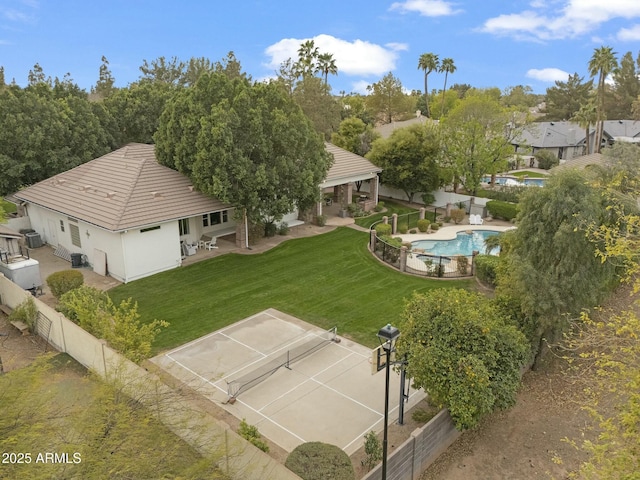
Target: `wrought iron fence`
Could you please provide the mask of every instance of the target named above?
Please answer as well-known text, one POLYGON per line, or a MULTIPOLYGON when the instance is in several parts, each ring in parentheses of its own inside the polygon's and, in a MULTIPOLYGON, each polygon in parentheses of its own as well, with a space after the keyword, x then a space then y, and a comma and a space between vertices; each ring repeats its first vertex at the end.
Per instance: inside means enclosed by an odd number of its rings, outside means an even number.
POLYGON ((400 262, 401 248, 390 244, 378 237, 376 239, 374 254, 380 259, 384 262, 396 268, 396 269, 400 269, 400 262))
POLYGON ((425 253, 412 251, 407 253, 406 272, 423 276, 439 278, 454 278, 469 277, 474 275, 474 257, 461 255, 451 256, 438 256, 425 253))

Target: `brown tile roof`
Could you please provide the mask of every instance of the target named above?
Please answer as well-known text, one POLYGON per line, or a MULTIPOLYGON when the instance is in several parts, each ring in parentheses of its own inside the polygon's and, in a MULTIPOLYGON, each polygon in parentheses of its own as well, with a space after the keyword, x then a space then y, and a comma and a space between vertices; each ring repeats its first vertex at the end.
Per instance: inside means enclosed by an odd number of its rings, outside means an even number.
POLYGON ((343 179, 350 179, 355 177, 372 178, 374 173, 383 171, 365 158, 336 146, 325 141, 325 149, 334 156, 334 162, 330 169, 323 184, 332 184, 343 179))
POLYGON ((189 179, 180 173, 157 163, 153 145, 139 144, 130 144, 122 148, 29 187, 16 193, 15 198, 44 207, 112 231, 119 231, 231 208, 230 206, 194 190, 189 179))
POLYGON ((602 154, 598 153, 591 154, 573 158, 560 165, 553 167, 550 171, 551 173, 563 170, 572 169, 572 168, 579 169, 583 169, 589 166, 594 165, 605 165, 605 158, 602 154))

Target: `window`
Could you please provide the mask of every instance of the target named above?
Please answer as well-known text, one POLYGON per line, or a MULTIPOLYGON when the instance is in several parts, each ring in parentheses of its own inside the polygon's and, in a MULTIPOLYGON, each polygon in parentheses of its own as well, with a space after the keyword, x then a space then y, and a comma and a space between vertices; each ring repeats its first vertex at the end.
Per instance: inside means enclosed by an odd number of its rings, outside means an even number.
POLYGON ((189 219, 180 219, 179 222, 179 234, 180 236, 187 235, 190 233, 189 224, 189 219))
POLYGON ((159 224, 158 226, 149 227, 141 229, 140 232, 143 233, 151 231, 157 230, 161 229, 160 228, 159 224))
POLYGON ((202 216, 203 220, 203 227, 212 226, 228 222, 228 209, 223 211, 210 213, 211 214, 206 214, 202 216))
POLYGON ((74 246, 81 247, 81 242, 79 228, 77 225, 69 224, 70 229, 71 241, 74 246))
POLYGON ((61 232, 65 232, 64 221, 62 220, 60 220, 60 228, 61 232))

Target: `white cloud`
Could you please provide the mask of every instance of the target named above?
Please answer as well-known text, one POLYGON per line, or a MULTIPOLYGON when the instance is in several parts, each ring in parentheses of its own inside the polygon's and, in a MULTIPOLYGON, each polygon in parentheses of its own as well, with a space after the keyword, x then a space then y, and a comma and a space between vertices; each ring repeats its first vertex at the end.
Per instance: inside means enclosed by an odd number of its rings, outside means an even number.
POLYGON ((404 43, 390 42, 392 43, 388 43, 384 46, 394 51, 406 51, 410 50, 408 44, 404 43))
POLYGON ((462 12, 462 10, 454 8, 454 3, 452 2, 441 0, 406 0, 403 2, 394 2, 389 9, 390 11, 397 10, 403 13, 416 12, 423 16, 432 17, 455 15, 462 12))
POLYGON ((595 30, 602 24, 616 18, 629 19, 640 17, 640 3, 636 0, 554 0, 551 5, 541 0, 533 0, 530 4, 530 9, 518 13, 501 15, 488 19, 479 30, 487 33, 505 36, 511 36, 518 39, 545 41, 545 40, 571 38, 587 34, 595 30))
POLYGON ((397 51, 407 49, 404 44, 393 43, 382 46, 361 40, 347 41, 328 35, 322 34, 310 39, 305 38, 301 39, 290 38, 284 39, 266 48, 265 53, 270 58, 266 66, 277 71, 281 63, 289 59, 297 59, 299 46, 307 40, 313 40, 320 53, 332 53, 340 74, 366 76, 379 76, 395 69, 398 56, 397 51))
POLYGON ((361 80, 352 83, 352 92, 366 95, 368 93, 367 91, 367 87, 372 83, 365 80, 361 80))
POLYGON ((566 81, 570 74, 560 69, 556 68, 544 68, 542 69, 531 69, 526 72, 526 77, 534 79, 540 81, 545 82, 566 81))
POLYGON ((640 24, 636 24, 630 28, 624 28, 620 29, 617 35, 617 38, 622 41, 640 41, 640 24))

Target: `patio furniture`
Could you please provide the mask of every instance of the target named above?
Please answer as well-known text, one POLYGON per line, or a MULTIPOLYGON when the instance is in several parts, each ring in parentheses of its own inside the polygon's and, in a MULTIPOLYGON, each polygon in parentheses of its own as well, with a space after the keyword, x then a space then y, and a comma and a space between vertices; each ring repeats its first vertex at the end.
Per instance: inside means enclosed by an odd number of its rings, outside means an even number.
POLYGON ((210 241, 205 243, 205 248, 208 250, 216 249, 218 248, 217 243, 217 237, 212 237, 210 241))
POLYGON ((208 246, 214 239, 213 237, 205 235, 202 235, 199 240, 198 243, 198 247, 201 248, 208 248, 208 246))
POLYGON ((472 225, 481 225, 483 224, 483 220, 479 214, 473 214, 469 215, 469 224, 472 225))

